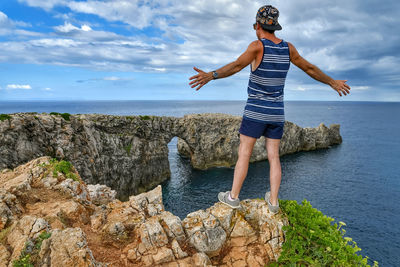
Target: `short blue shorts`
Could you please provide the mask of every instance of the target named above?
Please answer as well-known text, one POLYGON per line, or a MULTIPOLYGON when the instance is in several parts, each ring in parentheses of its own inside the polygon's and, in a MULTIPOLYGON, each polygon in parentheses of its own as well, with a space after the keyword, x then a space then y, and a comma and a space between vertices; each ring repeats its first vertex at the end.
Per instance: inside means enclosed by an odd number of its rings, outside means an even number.
POLYGON ((244 135, 256 138, 258 138, 262 135, 268 138, 277 139, 281 139, 283 135, 283 133, 284 125, 267 124, 265 123, 257 122, 249 120, 243 118, 242 121, 239 131, 239 133, 243 134, 244 135))

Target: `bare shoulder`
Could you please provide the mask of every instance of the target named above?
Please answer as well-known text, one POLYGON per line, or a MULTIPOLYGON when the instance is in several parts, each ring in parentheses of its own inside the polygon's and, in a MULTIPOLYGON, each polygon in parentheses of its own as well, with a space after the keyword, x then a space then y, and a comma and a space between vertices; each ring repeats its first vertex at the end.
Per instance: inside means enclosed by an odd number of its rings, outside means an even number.
POLYGON ((287 42, 289 49, 290 56, 292 60, 298 58, 299 56, 299 54, 297 50, 293 44, 289 42, 287 42))
POLYGON ((287 42, 289 49, 289 50, 293 50, 293 51, 297 49, 295 47, 292 43, 288 42, 287 42))
POLYGON ((263 45, 261 41, 260 40, 256 40, 252 42, 251 42, 248 47, 248 49, 254 51, 258 51, 263 50, 263 45))

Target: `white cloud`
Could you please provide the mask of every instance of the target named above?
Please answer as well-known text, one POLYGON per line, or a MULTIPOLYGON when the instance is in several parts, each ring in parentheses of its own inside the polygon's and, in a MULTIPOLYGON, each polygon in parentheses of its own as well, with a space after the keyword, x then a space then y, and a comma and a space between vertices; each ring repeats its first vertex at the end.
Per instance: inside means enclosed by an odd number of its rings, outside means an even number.
POLYGON ((52 88, 47 87, 42 89, 45 91, 52 91, 52 88))
MULTIPOLYGON (((114 71, 130 71, 163 72, 173 71, 190 72, 194 65, 209 71, 236 59, 256 37, 251 26, 255 19, 256 10, 266 1, 236 0, 194 0, 189 2, 174 0, 142 1, 115 0, 111 1, 89 0, 85 1, 69 0, 18 0, 28 5, 49 10, 65 23, 55 27, 53 32, 41 37, 20 33, 28 39, 23 42, 15 38, 10 41, 0 42, 0 61, 5 62, 63 65, 114 71), (101 24, 93 24, 76 20, 81 13, 94 15, 109 22, 122 24, 129 29, 135 28, 130 36, 112 32, 113 27, 101 30, 101 24), (69 9, 67 14, 58 14, 57 5, 69 9), (148 26, 158 35, 146 35, 148 26), (141 34, 137 34, 137 29, 145 29, 141 34)), ((351 71, 363 69, 376 74, 375 81, 380 75, 392 80, 399 76, 398 49, 392 49, 400 40, 400 36, 382 30, 391 28, 389 24, 398 25, 394 15, 396 8, 388 9, 388 13, 378 12, 374 19, 374 24, 370 25, 370 10, 360 1, 339 0, 335 2, 321 2, 316 0, 292 1, 271 0, 270 3, 278 7, 280 11, 280 21, 284 29, 276 35, 293 43, 304 57, 330 75, 339 73, 347 78, 351 71)), ((319 88, 304 79, 305 73, 296 72, 289 77, 293 85, 290 90, 307 91, 319 88)), ((9 20, 4 13, 0 13, 0 26, 9 20)), ((360 86, 356 90, 368 90, 360 86)), ((363 84, 364 81, 358 81, 354 84, 363 84)), ((238 78, 248 76, 247 72, 238 78)))
POLYGON ((92 30, 93 29, 89 26, 84 24, 84 25, 81 26, 81 30, 87 32, 92 30))
POLYGON ((168 69, 165 68, 162 68, 150 67, 145 67, 145 70, 147 70, 159 72, 164 72, 168 69))
POLYGON ((370 88, 370 86, 351 86, 351 91, 354 90, 363 90, 361 91, 365 90, 369 90, 370 88))
POLYGON ((13 90, 14 89, 20 89, 29 90, 33 88, 29 85, 12 84, 11 84, 8 84, 6 88, 9 89, 13 90))
POLYGON ((64 25, 62 25, 54 27, 55 30, 60 32, 67 33, 75 30, 79 30, 80 29, 70 23, 65 22, 64 25))
POLYGON ((390 55, 391 56, 386 56, 382 57, 378 60, 376 62, 372 62, 372 68, 376 69, 377 70, 389 69, 394 70, 398 70, 400 67, 400 63, 398 57, 397 57, 390 55))
POLYGON ((19 27, 31 27, 31 24, 25 22, 19 21, 14 21, 9 18, 6 14, 0 11, 0 35, 10 35, 14 34, 18 36, 39 36, 42 34, 34 32, 16 28, 19 27))
POLYGON ((33 40, 28 43, 27 42, 27 46, 31 46, 33 50, 34 49, 39 50, 37 49, 41 47, 43 48, 60 47, 65 48, 72 47, 76 47, 80 44, 82 43, 78 42, 77 42, 71 39, 53 39, 47 38, 45 39, 39 39, 33 40))
POLYGON ((64 5, 69 1, 67 0, 18 0, 18 2, 25 3, 33 7, 38 7, 42 8, 46 10, 49 10, 58 5, 64 5))
POLYGON ((297 86, 299 87, 291 89, 290 90, 299 91, 303 91, 310 90, 302 86, 297 86))
POLYGON ((87 32, 92 30, 91 27, 85 24, 83 25, 79 28, 71 24, 72 23, 65 22, 64 25, 62 25, 54 27, 55 30, 62 33, 67 33, 75 31, 82 31, 87 32))
POLYGON ((79 80, 77 81, 78 83, 89 82, 109 81, 112 82, 129 81, 133 79, 131 78, 126 78, 114 76, 105 76, 107 77, 98 78, 94 78, 83 80, 79 80))
POLYGON ((104 77, 103 80, 108 81, 115 81, 122 80, 122 78, 114 76, 109 76, 111 77, 104 77))
POLYGON ((167 3, 167 1, 162 1, 151 3, 153 2, 148 1, 148 5, 139 1, 128 1, 124 0, 108 1, 94 1, 90 0, 86 2, 69 1, 67 5, 72 11, 78 12, 97 15, 109 21, 122 21, 137 28, 141 29, 145 27, 150 25, 152 18, 160 12, 167 3), (152 10, 152 6, 156 6, 156 5, 160 6, 159 11, 155 10, 152 10))
POLYGON ((5 25, 3 24, 8 23, 8 16, 4 13, 0 11, 0 25, 5 25))
POLYGON ((0 11, 0 35, 5 35, 10 33, 13 28, 14 27, 12 22, 11 22, 6 14, 0 11))
POLYGON ((302 85, 297 85, 291 81, 288 81, 285 86, 285 90, 295 91, 299 91, 303 92, 308 91, 325 91, 330 88, 328 85, 321 84, 317 83, 309 84, 304 84, 300 81, 297 82, 301 84, 302 85))

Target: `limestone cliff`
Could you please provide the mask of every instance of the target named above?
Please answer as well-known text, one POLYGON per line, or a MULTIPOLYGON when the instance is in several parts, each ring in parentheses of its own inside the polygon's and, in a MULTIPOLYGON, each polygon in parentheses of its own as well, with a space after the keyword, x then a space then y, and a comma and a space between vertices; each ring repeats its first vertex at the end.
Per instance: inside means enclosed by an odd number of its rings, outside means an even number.
MULTIPOLYGON (((72 115, 65 118, 58 115, 26 113, 10 114, 10 118, 0 121, 0 170, 4 168, 13 168, 28 161, 41 156, 49 156, 67 160, 72 162, 87 183, 106 185, 117 191, 119 196, 127 196, 148 190, 159 184, 170 176, 167 145, 175 135, 179 138, 178 149, 181 154, 190 157, 193 168, 202 169, 218 166, 232 166, 236 163, 239 140, 238 131, 242 117, 223 114, 207 114, 187 115, 182 118, 170 117, 142 116, 118 116, 94 114, 72 115)), ((329 147, 342 142, 338 124, 332 124, 329 129, 322 123, 316 128, 302 128, 290 122, 286 122, 280 149, 281 155, 304 150, 310 150, 329 147)), ((256 142, 251 161, 265 160, 267 156, 263 137, 256 142)))
POLYGON ((53 160, 49 157, 40 157, 12 170, 4 169, 0 174, 0 266, 12 267, 15 263, 39 266, 195 266, 263 266, 279 257, 285 237, 282 227, 289 222, 281 212, 275 215, 270 213, 264 200, 242 200, 240 209, 234 210, 218 202, 209 209, 192 212, 183 220, 164 209, 160 185, 151 191, 130 197, 125 203, 115 199, 115 192, 106 186, 98 185, 86 185, 74 167, 53 160))

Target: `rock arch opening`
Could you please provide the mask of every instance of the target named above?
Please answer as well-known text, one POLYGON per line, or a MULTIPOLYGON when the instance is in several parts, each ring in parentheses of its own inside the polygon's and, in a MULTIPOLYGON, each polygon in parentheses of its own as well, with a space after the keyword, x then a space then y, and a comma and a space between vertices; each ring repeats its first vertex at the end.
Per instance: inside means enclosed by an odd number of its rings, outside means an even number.
POLYGON ((168 159, 169 163, 170 177, 161 183, 162 188, 163 192, 163 203, 166 211, 171 211, 176 210, 177 206, 180 206, 183 202, 184 195, 181 193, 187 190, 187 186, 190 186, 190 181, 193 177, 193 171, 192 167, 190 163, 190 159, 185 155, 183 155, 179 152, 178 143, 185 142, 180 137, 174 136, 167 145, 168 149, 168 159))

